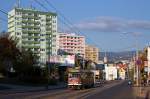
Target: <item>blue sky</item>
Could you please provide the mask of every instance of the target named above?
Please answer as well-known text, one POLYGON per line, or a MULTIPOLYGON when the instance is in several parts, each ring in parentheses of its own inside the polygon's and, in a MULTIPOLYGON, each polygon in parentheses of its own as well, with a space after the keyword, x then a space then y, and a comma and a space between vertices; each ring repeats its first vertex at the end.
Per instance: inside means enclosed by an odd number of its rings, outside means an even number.
MULTIPOLYGON (((136 40, 135 35, 137 35, 138 44, 138 48, 142 49, 143 48, 150 42, 150 11, 149 13, 150 5, 150 0, 47 0, 49 1, 75 25, 82 33, 78 33, 86 36, 86 39, 87 43, 97 46, 103 51, 119 51, 134 50, 135 48, 136 40)), ((0 3, 0 9, 2 9, 6 11, 7 12, 11 10, 15 4, 16 0, 1 0, 0 3)), ((21 0, 21 4, 24 8, 29 6, 31 1, 33 2, 33 6, 39 9, 40 10, 44 10, 33 0, 21 0)), ((59 29, 62 30, 68 30, 69 28, 62 24, 63 23, 59 20, 58 19, 59 29)), ((55 10, 50 7, 46 2, 43 2, 46 0, 37 0, 39 1, 47 7, 50 11, 54 11, 55 13, 55 10)), ((3 21, 2 22, 0 28, 1 32, 3 30, 7 30, 7 23, 3 21)), ((7 18, 7 16, 1 13, 0 14, 0 18, 8 19, 7 18)), ((70 30, 68 31, 75 32, 71 30, 70 30)), ((59 14, 57 15, 61 18, 59 14)))

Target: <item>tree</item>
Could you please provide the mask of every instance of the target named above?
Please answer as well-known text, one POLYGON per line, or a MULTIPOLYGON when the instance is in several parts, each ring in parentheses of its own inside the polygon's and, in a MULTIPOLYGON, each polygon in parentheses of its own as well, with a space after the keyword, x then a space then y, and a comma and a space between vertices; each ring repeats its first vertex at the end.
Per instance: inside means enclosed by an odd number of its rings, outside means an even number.
POLYGON ((5 35, 1 35, 0 38, 0 71, 5 71, 10 72, 10 68, 14 68, 17 73, 24 73, 24 74, 28 73, 27 71, 32 68, 35 63, 35 57, 32 52, 33 51, 26 50, 22 50, 22 52, 19 48, 15 47, 17 46, 17 44, 15 40, 17 39, 11 40, 13 39, 9 38, 8 34, 3 34, 5 35))
POLYGON ((48 79, 46 78, 47 74, 43 71, 40 66, 37 66, 37 61, 38 57, 30 50, 29 49, 25 50, 24 51, 23 47, 21 51, 17 46, 17 39, 12 39, 6 34, 4 35, 0 35, 0 73, 7 74, 7 75, 5 76, 9 78, 9 74, 10 75, 13 73, 17 74, 15 76, 15 77, 20 80, 20 78, 25 82, 34 82, 32 83, 44 82, 44 79, 48 79), (11 69, 13 68, 15 72, 12 72, 11 74, 11 69))
POLYGON ((142 51, 139 53, 139 57, 141 61, 140 70, 140 77, 142 78, 140 78, 142 82, 142 83, 146 83, 147 73, 147 71, 146 73, 144 69, 145 65, 145 61, 147 61, 147 49, 144 49, 144 51, 142 51))
POLYGON ((2 61, 0 61, 0 73, 4 74, 5 73, 5 69, 4 65, 2 61))
POLYGON ((9 72, 10 70, 10 69, 13 65, 13 64, 17 58, 19 55, 20 57, 20 53, 19 49, 16 48, 16 44, 14 40, 10 39, 9 39, 7 34, 3 34, 5 35, 1 35, 0 38, 0 62, 1 60, 0 64, 0 68, 1 72, 6 72, 4 71, 9 72))
POLYGON ((36 61, 35 57, 31 51, 27 50, 22 50, 21 54, 20 55, 17 60, 15 60, 14 64, 14 68, 17 73, 22 75, 23 76, 32 76, 32 73, 35 73, 33 72, 31 72, 33 68, 33 66, 34 66, 36 61))

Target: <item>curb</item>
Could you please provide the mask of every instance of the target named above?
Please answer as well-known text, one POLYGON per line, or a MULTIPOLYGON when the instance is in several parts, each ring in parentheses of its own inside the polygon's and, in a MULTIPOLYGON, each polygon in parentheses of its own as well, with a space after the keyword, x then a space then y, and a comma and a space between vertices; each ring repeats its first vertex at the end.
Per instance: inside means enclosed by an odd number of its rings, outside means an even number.
POLYGON ((46 87, 44 88, 45 87, 38 89, 33 89, 23 90, 17 89, 19 90, 12 90, 14 89, 10 90, 4 90, 0 91, 0 94, 15 94, 13 93, 17 94, 15 93, 21 93, 32 92, 45 91, 51 90, 60 89, 67 88, 67 86, 60 86, 62 87, 58 87, 50 88, 46 89, 46 87))

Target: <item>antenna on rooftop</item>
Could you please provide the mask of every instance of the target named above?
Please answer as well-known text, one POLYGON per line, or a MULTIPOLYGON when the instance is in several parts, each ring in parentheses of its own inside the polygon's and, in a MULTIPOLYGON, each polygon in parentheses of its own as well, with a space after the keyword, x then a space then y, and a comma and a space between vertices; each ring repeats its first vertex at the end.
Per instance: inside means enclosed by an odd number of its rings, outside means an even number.
POLYGON ((18 7, 19 9, 20 5, 20 0, 17 0, 16 3, 15 7, 18 7))
POLYGON ((107 63, 108 61, 107 56, 107 52, 105 52, 104 61, 104 63, 107 63))
POLYGON ((30 8, 33 8, 32 4, 33 2, 33 0, 30 0, 30 8))
POLYGON ((107 52, 105 52, 105 57, 107 57, 107 52))

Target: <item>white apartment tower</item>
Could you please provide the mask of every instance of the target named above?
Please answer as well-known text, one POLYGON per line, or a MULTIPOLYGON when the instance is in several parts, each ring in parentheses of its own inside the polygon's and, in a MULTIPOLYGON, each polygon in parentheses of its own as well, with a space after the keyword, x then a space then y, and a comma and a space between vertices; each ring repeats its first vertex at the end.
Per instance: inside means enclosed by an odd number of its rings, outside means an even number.
POLYGON ((44 66, 50 54, 51 55, 56 55, 58 47, 56 39, 57 31, 57 15, 56 13, 48 12, 44 12, 33 9, 32 8, 28 9, 19 8, 15 8, 9 12, 8 15, 8 32, 10 33, 10 37, 19 39, 18 40, 17 47, 21 49, 20 50, 24 49, 28 49, 32 50, 35 55, 39 56, 39 60, 38 58, 37 60, 40 66, 44 66))

